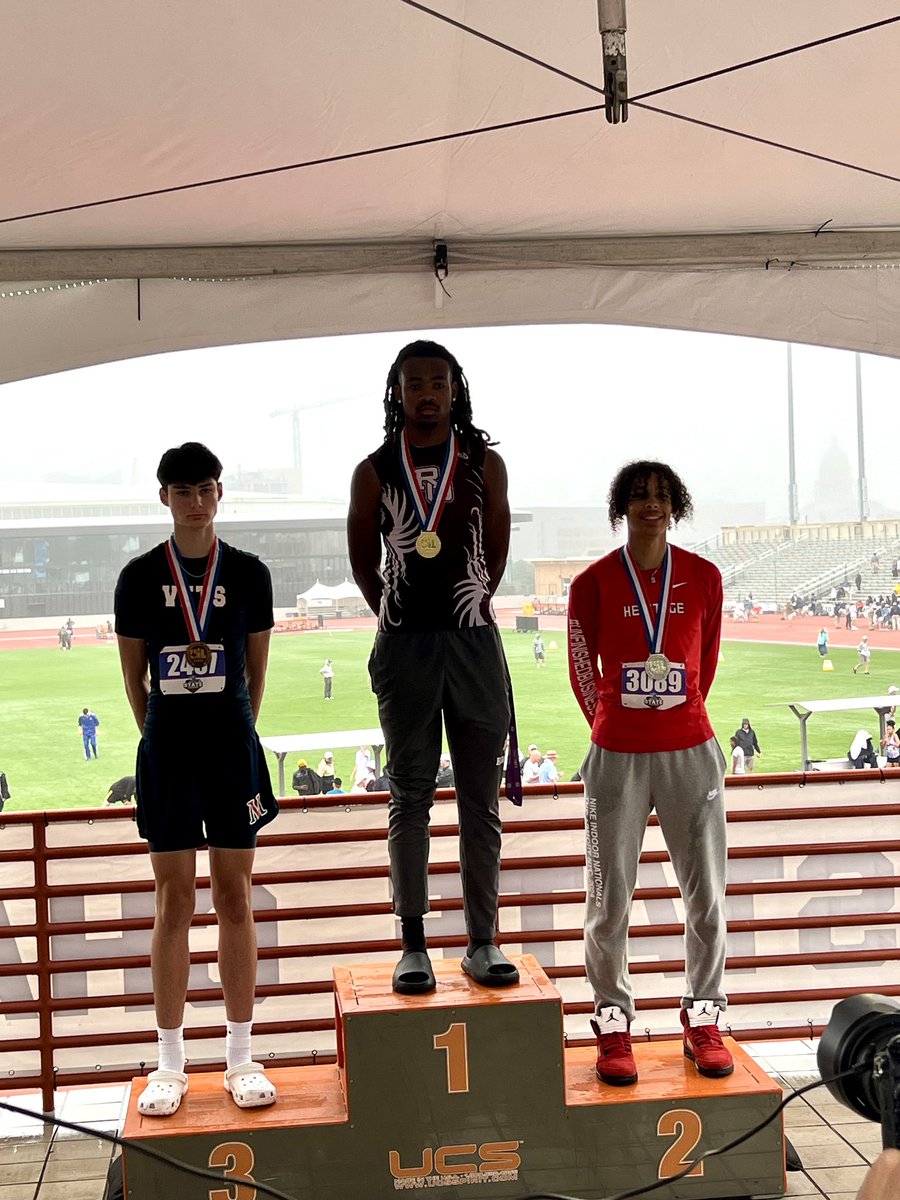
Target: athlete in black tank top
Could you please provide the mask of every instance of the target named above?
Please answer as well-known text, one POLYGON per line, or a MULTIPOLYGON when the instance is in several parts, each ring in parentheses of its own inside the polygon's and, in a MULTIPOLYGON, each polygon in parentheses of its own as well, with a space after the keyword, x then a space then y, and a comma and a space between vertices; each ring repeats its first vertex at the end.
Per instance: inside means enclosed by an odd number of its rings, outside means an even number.
POLYGON ((518 982, 518 971, 495 945, 501 830, 498 799, 504 742, 511 718, 508 673, 490 602, 506 564, 510 526, 505 465, 472 422, 467 380, 452 353, 434 342, 416 342, 402 349, 389 373, 385 395, 385 443, 355 469, 347 535, 354 577, 380 622, 369 666, 390 762, 389 848, 395 913, 400 917, 404 953, 394 973, 393 989, 406 993, 430 992, 436 985, 426 950, 423 916, 428 910, 428 825, 440 755, 442 720, 453 760, 459 810, 463 895, 469 945, 461 967, 480 983, 497 986, 518 982))
MULTIPOLYGON (((415 550, 421 528, 396 445, 386 444, 369 457, 381 486, 379 526, 385 549, 384 584, 379 611, 379 629, 388 632, 448 630, 495 624, 491 604, 492 589, 484 552, 484 475, 486 448, 483 442, 460 450, 439 523, 440 552, 427 559, 415 550)), ((408 446, 417 483, 428 505, 433 501, 447 451, 447 440, 435 446, 408 446)))

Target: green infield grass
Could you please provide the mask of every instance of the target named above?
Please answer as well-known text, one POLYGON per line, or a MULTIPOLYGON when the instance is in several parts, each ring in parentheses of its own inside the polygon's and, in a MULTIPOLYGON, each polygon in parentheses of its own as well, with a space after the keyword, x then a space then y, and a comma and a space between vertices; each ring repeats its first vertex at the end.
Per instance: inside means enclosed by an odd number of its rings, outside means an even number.
MULTIPOLYGON (((6 810, 93 807, 104 802, 110 782, 133 772, 137 732, 124 693, 115 645, 77 641, 70 654, 51 648, 5 651, 0 656, 0 769, 7 773, 12 796, 6 810), (85 762, 77 717, 86 705, 100 717, 98 736, 99 760, 85 762)), ((883 694, 900 676, 900 657, 876 652, 870 677, 852 675, 855 650, 835 648, 831 654, 834 672, 823 672, 816 648, 726 641, 709 705, 712 721, 727 758, 728 738, 747 715, 758 733, 763 754, 757 765, 767 771, 797 771, 800 758, 799 722, 787 709, 765 707, 778 701, 883 694)), ((378 726, 378 717, 365 666, 373 634, 329 631, 273 637, 267 688, 259 725, 260 736, 322 732, 321 750, 331 749, 328 732, 378 726), (325 703, 318 671, 327 656, 334 660, 334 700, 325 703)), ((534 665, 530 636, 504 630, 503 636, 514 684, 520 742, 558 750, 558 763, 564 780, 579 768, 588 743, 588 729, 568 685, 564 634, 544 631, 548 665, 539 671, 534 665)), ((860 726, 877 733, 876 713, 867 711, 815 715, 809 723, 812 758, 841 757, 860 726)), ((354 751, 335 749, 337 772, 350 787, 354 751)), ((216 746, 198 747, 198 754, 215 755, 216 746)), ((277 780, 275 757, 269 756, 273 780, 277 780)), ((297 763, 290 758, 285 764, 288 777, 297 763)), ((309 754, 314 769, 320 755, 309 754)))

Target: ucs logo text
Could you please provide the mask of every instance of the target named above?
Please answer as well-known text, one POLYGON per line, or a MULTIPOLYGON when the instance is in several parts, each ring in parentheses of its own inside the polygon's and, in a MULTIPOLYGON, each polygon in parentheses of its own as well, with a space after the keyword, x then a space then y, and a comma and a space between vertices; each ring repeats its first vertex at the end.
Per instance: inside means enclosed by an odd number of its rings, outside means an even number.
POLYGON ((420 1162, 412 1166, 402 1166, 399 1151, 389 1150, 389 1165, 392 1176, 397 1179, 427 1176, 433 1173, 440 1175, 473 1174, 480 1171, 487 1172, 518 1170, 521 1164, 521 1156, 517 1153, 520 1141, 485 1142, 480 1146, 468 1144, 442 1146, 434 1150, 428 1147, 423 1149, 420 1162), (473 1161, 476 1153, 479 1161, 473 1161))

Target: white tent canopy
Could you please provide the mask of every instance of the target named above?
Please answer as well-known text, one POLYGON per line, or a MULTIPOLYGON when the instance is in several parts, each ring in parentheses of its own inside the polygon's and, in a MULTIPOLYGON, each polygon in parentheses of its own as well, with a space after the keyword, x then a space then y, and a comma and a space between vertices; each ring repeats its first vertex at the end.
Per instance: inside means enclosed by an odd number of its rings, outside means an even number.
POLYGON ((339 585, 325 585, 316 580, 315 584, 296 597, 297 608, 305 612, 312 610, 324 610, 341 606, 351 611, 368 612, 368 607, 357 585, 346 580, 339 585))
POLYGON ((897 153, 899 24, 892 23, 785 55, 780 52, 899 15, 890 0, 630 0, 627 48, 631 104, 628 123, 610 126, 604 118, 596 0, 433 0, 433 9, 494 39, 493 43, 402 0, 275 0, 261 7, 230 0, 193 0, 191 5, 43 2, 11 6, 5 14, 7 56, 0 84, 4 168, 0 181, 0 381, 171 349, 364 331, 543 322, 617 322, 756 335, 891 354, 900 354, 900 164, 897 153), (433 277, 434 239, 448 245, 447 296, 433 277))

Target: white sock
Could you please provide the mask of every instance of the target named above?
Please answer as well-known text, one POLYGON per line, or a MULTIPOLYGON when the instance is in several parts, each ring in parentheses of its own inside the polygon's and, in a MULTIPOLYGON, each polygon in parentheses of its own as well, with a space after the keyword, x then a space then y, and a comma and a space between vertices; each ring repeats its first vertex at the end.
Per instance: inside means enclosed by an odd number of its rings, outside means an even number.
POLYGON ((226 1021, 226 1066, 229 1070, 236 1066, 252 1061, 251 1054, 251 1036, 253 1020, 245 1022, 226 1021))
POLYGON ((186 1060, 184 1036, 184 1027, 182 1025, 176 1028, 170 1029, 157 1028, 158 1042, 158 1068, 162 1070, 169 1070, 183 1072, 186 1060))
POLYGON ((621 1009, 616 1006, 605 1006, 598 1009, 596 1020, 597 1029, 601 1035, 629 1031, 629 1023, 621 1009))

